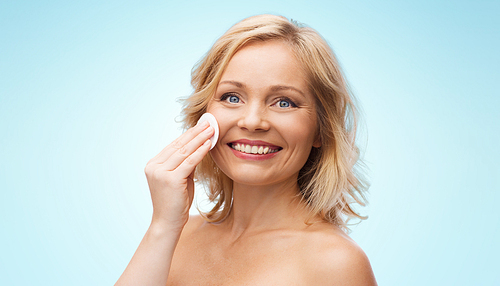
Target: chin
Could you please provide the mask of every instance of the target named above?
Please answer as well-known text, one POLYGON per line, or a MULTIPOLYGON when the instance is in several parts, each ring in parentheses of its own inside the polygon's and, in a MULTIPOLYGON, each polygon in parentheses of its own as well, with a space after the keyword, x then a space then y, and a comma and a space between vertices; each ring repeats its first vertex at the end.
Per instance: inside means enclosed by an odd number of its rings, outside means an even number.
POLYGON ((226 175, 233 180, 234 183, 248 185, 265 185, 271 183, 270 180, 271 181, 269 177, 262 173, 262 171, 256 170, 252 170, 252 168, 244 168, 241 173, 236 170, 232 170, 231 172, 227 172, 226 175))
POLYGON ((249 186, 262 187, 285 183, 288 184, 293 182, 297 182, 297 175, 284 175, 284 172, 281 173, 282 176, 277 176, 277 172, 271 172, 268 174, 263 173, 261 169, 247 167, 249 168, 243 168, 242 172, 229 172, 228 177, 232 179, 235 185, 236 184, 249 186))

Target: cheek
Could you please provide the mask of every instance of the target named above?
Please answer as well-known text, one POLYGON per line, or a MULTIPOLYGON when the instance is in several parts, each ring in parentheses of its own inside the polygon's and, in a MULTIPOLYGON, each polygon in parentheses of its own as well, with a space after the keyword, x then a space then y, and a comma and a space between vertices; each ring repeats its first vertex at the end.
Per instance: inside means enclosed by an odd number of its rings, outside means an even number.
POLYGON ((221 140, 227 132, 232 123, 232 120, 234 120, 234 116, 231 116, 229 112, 225 111, 221 108, 215 104, 207 106, 207 112, 212 114, 216 119, 218 124, 219 130, 219 140, 221 140))
POLYGON ((283 122, 283 124, 280 124, 281 133, 285 137, 291 142, 293 142, 298 145, 303 146, 308 149, 307 145, 312 145, 315 138, 317 132, 317 128, 315 120, 311 120, 309 117, 303 116, 299 116, 301 117, 292 118, 283 122))

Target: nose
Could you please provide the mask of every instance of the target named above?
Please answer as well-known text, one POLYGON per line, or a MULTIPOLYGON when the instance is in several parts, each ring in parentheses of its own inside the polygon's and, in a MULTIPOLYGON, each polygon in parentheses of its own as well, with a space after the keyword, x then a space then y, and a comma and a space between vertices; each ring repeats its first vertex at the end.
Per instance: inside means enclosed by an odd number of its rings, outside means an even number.
POLYGON ((255 104, 253 105, 248 105, 245 109, 241 111, 239 120, 238 121, 238 127, 252 132, 265 131, 269 130, 270 126, 269 122, 267 118, 267 113, 265 107, 255 104))

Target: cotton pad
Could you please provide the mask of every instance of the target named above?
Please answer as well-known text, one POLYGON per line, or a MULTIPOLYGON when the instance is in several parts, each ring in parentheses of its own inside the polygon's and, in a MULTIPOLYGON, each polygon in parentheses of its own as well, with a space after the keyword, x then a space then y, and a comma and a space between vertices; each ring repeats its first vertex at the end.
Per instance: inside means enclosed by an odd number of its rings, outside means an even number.
POLYGON ((214 134, 210 139, 211 143, 211 147, 210 150, 213 149, 216 144, 218 140, 219 134, 219 127, 216 119, 213 115, 209 113, 206 113, 202 115, 198 121, 197 124, 207 121, 214 130, 214 134))

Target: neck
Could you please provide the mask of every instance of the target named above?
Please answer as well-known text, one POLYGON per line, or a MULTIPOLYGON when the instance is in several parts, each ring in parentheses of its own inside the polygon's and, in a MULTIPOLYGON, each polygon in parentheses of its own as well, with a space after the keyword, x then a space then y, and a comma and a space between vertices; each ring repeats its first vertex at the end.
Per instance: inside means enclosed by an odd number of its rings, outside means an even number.
POLYGON ((296 180, 290 180, 286 182, 263 186, 254 186, 242 185, 235 182, 233 185, 233 200, 231 212, 224 222, 235 236, 240 236, 246 232, 270 230, 274 229, 304 227, 308 212, 307 207, 298 194, 299 190, 296 180))

